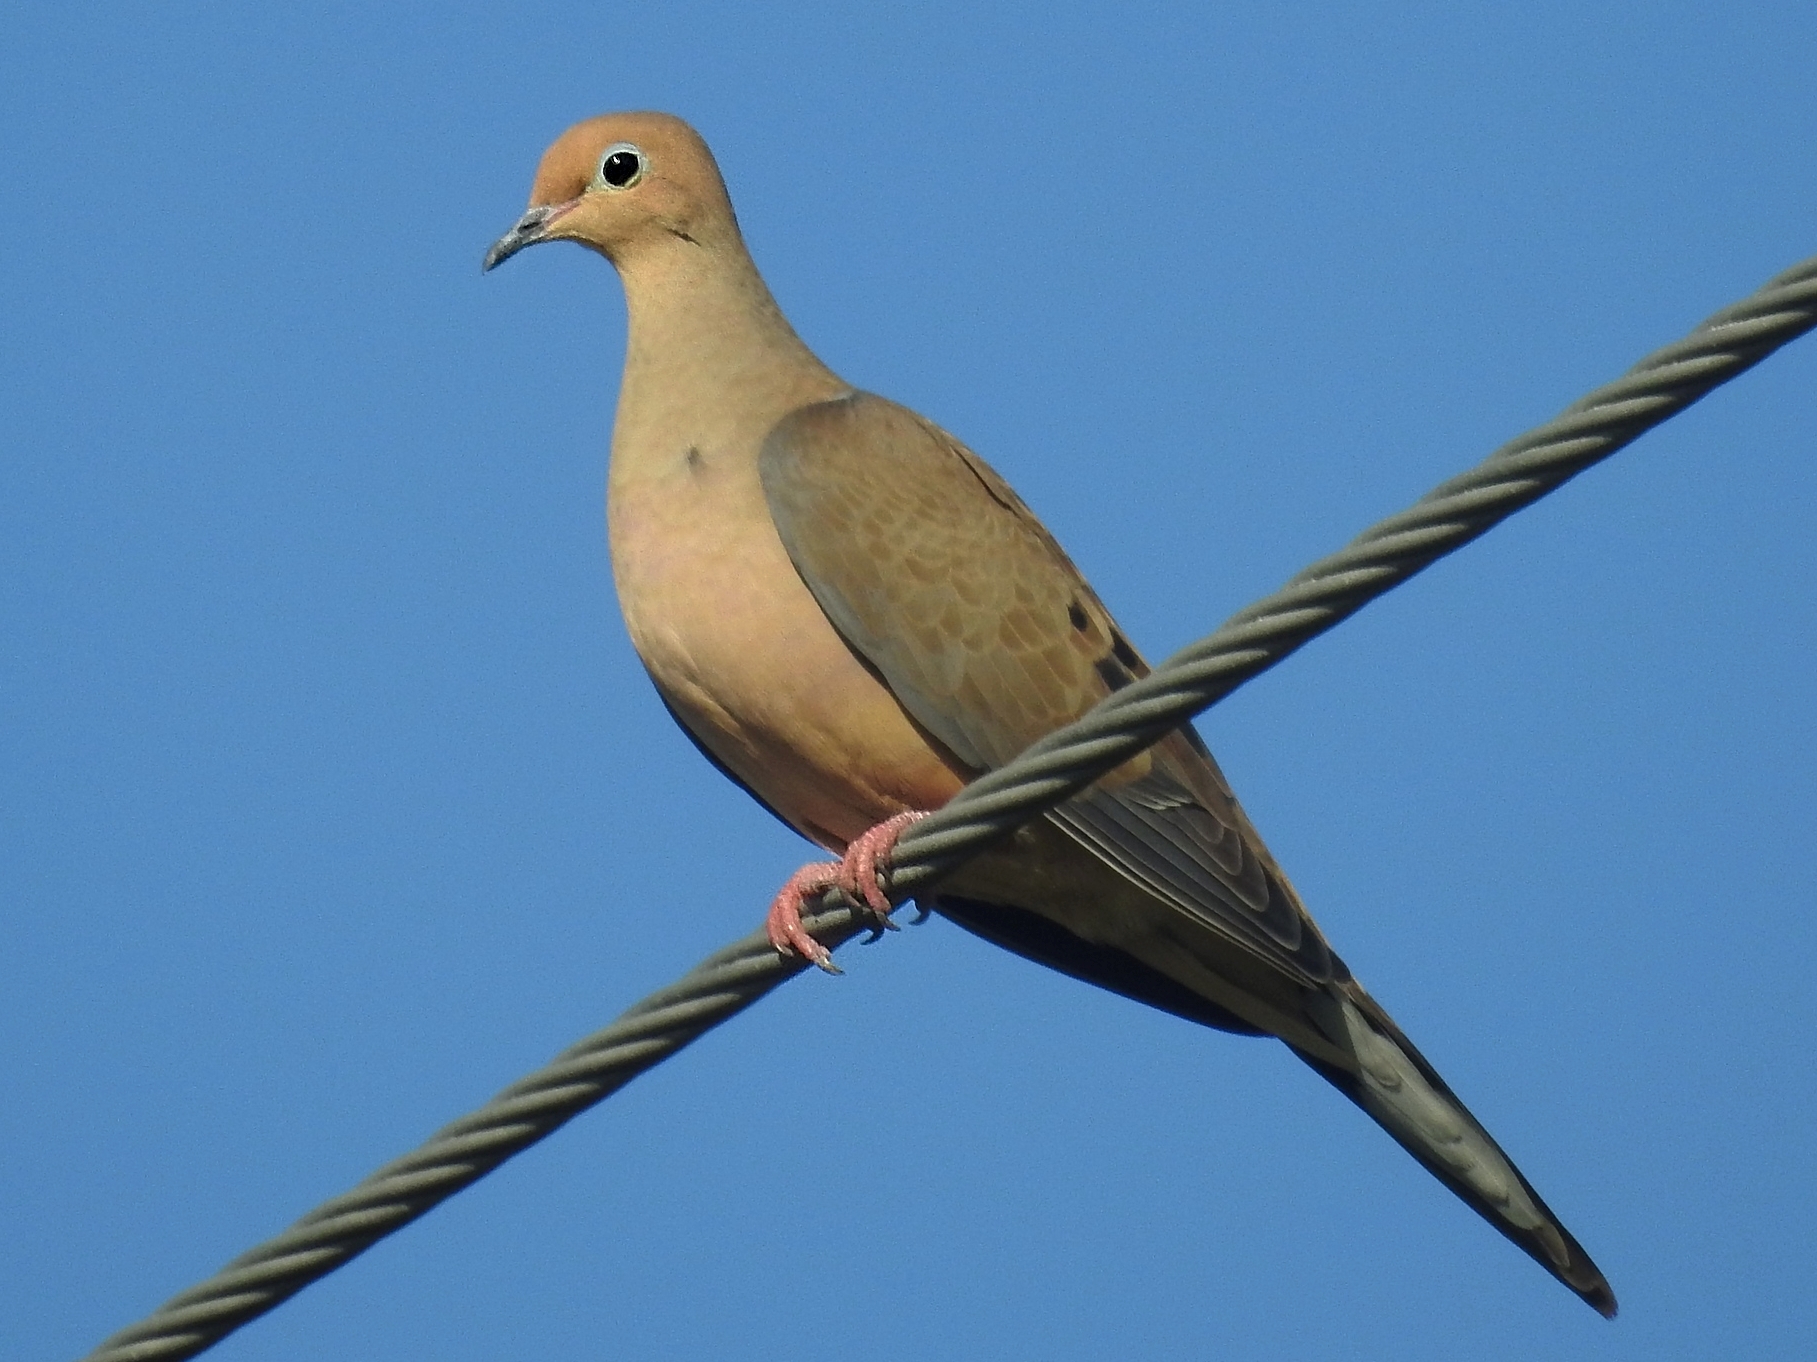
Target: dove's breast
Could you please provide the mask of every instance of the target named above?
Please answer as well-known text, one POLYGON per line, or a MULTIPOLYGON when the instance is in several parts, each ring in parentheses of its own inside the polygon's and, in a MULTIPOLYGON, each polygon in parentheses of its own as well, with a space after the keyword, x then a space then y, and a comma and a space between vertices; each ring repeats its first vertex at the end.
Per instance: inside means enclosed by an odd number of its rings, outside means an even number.
POLYGON ((774 527, 757 475, 755 450, 702 443, 684 443, 662 457, 615 448, 608 503, 612 563, 619 600, 632 641, 663 698, 700 742, 787 821, 832 851, 883 819, 907 809, 938 807, 964 783, 950 757, 909 718, 884 684, 848 648, 799 577, 774 527))

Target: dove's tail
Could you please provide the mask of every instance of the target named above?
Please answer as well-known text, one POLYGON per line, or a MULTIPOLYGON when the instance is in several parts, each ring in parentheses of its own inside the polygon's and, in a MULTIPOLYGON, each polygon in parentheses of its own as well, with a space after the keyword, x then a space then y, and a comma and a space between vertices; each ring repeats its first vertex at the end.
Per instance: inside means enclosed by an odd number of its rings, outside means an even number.
POLYGON ((1345 983, 1324 996, 1331 1006, 1319 1008, 1318 1023, 1332 1041, 1354 1058, 1354 1069, 1295 1052, 1386 1130, 1404 1148, 1486 1220, 1605 1317, 1616 1315, 1616 1300, 1603 1274, 1490 1136, 1377 1003, 1354 984, 1345 983))

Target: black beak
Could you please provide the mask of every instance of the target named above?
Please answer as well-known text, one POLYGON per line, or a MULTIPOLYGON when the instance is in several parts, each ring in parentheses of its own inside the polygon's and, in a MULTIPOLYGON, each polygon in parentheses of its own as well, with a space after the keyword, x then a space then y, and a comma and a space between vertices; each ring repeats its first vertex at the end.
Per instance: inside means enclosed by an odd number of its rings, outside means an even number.
POLYGON ((568 205, 545 205, 532 208, 526 212, 512 228, 489 248, 482 263, 482 272, 489 271, 523 249, 544 240, 547 227, 568 205))

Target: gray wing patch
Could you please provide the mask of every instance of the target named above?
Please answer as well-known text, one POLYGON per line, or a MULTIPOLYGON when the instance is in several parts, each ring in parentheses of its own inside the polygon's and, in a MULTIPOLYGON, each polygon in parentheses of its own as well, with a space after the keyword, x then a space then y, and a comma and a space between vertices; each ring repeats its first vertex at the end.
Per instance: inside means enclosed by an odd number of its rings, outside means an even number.
POLYGON ((1348 977, 1348 971, 1306 921, 1290 889, 1246 846, 1244 838, 1201 806, 1191 793, 1164 774, 1156 773, 1112 789, 1093 788, 1047 814, 1049 818, 1088 849, 1160 899, 1224 934, 1310 987, 1348 977))

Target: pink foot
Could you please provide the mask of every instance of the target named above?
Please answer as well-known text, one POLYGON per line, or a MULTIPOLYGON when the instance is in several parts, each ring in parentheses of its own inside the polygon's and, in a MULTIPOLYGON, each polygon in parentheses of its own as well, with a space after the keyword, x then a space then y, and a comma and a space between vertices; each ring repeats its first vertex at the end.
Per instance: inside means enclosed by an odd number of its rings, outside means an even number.
POLYGON ((896 927, 889 919, 891 905, 878 880, 879 868, 887 869, 889 857, 905 827, 929 815, 919 810, 897 815, 873 827, 848 844, 841 862, 811 863, 794 872, 773 901, 766 920, 766 930, 772 944, 783 954, 796 954, 829 973, 840 973, 828 950, 808 934, 801 922, 804 902, 836 886, 860 908, 871 912, 879 929, 896 927))

